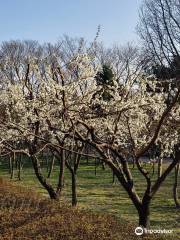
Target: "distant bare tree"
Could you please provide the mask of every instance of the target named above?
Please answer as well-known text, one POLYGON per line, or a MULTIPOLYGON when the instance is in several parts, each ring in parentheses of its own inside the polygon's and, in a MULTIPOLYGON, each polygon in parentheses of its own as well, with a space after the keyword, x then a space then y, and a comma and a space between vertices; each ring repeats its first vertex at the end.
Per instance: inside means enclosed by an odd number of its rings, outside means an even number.
MULTIPOLYGON (((154 77, 159 80, 164 87, 165 94, 168 94, 168 101, 171 101, 172 97, 171 93, 174 88, 178 88, 180 84, 180 75, 179 71, 180 61, 180 0, 144 0, 140 10, 140 21, 137 29, 142 40, 143 40, 144 48, 149 59, 150 70, 153 69, 152 73, 156 76, 154 77)), ((179 203, 177 194, 177 190, 179 171, 179 163, 175 168, 175 176, 173 190, 173 195, 176 207, 178 207, 179 203)), ((158 171, 160 177, 162 168, 162 159, 159 158, 159 166, 158 171)), ((174 123, 175 125, 178 125, 178 123, 174 123)))
POLYGON ((159 64, 164 65, 170 65, 175 55, 179 57, 180 53, 180 17, 179 19, 180 11, 180 0, 144 0, 142 6, 140 10, 140 22, 138 26, 138 31, 140 36, 144 41, 145 47, 151 59, 159 64))

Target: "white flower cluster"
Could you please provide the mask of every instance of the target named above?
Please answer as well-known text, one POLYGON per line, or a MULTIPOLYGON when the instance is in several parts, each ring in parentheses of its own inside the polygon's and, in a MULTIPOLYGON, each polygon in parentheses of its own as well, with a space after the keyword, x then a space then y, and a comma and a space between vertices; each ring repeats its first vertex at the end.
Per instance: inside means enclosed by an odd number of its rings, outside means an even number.
MULTIPOLYGON (((4 107, 4 125, 1 121, 1 140, 6 140, 15 141, 18 139, 24 140, 25 138, 31 140, 35 129, 35 123, 40 122, 39 132, 40 136, 49 140, 55 142, 57 135, 61 140, 65 134, 73 135, 72 129, 76 128, 84 137, 88 137, 88 130, 81 124, 76 124, 81 121, 95 131, 94 133, 98 141, 114 145, 118 149, 122 149, 126 152, 141 150, 153 137, 163 113, 167 107, 165 102, 166 96, 162 91, 156 93, 156 82, 140 76, 133 87, 128 81, 124 88, 123 93, 118 91, 118 85, 113 87, 113 91, 109 89, 114 98, 105 101, 97 96, 93 100, 93 95, 99 91, 99 86, 97 86, 94 78, 98 70, 98 67, 93 59, 86 54, 76 56, 62 71, 58 77, 54 78, 48 63, 43 63, 43 71, 36 62, 31 63, 28 79, 23 79, 19 82, 9 83, 6 88, 0 91, 0 105, 4 107), (147 92, 147 83, 155 92, 147 92)), ((162 153, 167 155, 172 152, 175 145, 179 142, 180 122, 180 107, 178 102, 177 102, 159 131, 156 142, 160 142, 163 150, 162 153)), ((71 139, 68 144, 71 144, 71 139)))

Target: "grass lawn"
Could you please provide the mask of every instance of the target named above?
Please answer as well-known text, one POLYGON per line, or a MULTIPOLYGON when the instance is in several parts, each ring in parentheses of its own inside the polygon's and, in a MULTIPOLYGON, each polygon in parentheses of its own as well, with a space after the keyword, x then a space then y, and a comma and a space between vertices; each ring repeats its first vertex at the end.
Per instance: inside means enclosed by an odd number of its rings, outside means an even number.
MULTIPOLYGON (((112 185, 112 173, 108 167, 103 171, 101 164, 97 167, 95 176, 95 170, 94 161, 90 161, 87 165, 86 160, 82 160, 78 170, 77 181, 78 185, 77 189, 78 195, 78 207, 98 212, 110 213, 117 216, 122 221, 128 220, 137 223, 138 219, 136 210, 129 199, 126 193, 117 181, 112 185)), ((180 211, 175 208, 172 196, 172 187, 174 175, 174 171, 168 177, 153 200, 151 206, 151 229, 173 229, 175 234, 180 233, 180 211)), ((32 187, 37 191, 43 194, 47 195, 46 191, 41 186, 35 176, 29 160, 25 161, 22 173, 22 181, 19 181, 20 184, 32 187)), ((71 203, 71 179, 67 168, 65 171, 65 187, 63 192, 62 201, 70 205, 71 203)), ((131 170, 135 180, 135 186, 138 193, 142 195, 145 185, 145 179, 138 173, 137 169, 131 170)), ((9 178, 7 161, 1 160, 0 171, 0 176, 9 178)), ((56 165, 50 180, 52 184, 56 184, 58 177, 58 166, 56 165)), ((43 173, 47 174, 45 163, 44 164, 43 173)), ((14 181, 17 181, 15 174, 14 181)), ((157 176, 156 171, 154 176, 157 176)))

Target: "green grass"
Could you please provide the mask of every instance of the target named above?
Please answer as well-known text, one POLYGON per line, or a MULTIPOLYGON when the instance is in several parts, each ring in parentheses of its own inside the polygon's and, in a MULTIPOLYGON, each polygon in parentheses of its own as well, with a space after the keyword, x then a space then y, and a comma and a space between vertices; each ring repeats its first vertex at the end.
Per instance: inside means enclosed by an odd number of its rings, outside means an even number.
MULTIPOLYGON (((127 195, 116 179, 116 184, 112 184, 112 173, 108 167, 103 171, 102 166, 98 166, 96 177, 95 172, 94 162, 91 160, 87 166, 86 160, 82 160, 78 170, 77 180, 78 185, 77 189, 78 195, 78 207, 92 211, 110 213, 117 216, 121 221, 128 220, 137 223, 138 219, 136 210, 127 195)), ((180 233, 180 212, 175 208, 172 196, 172 189, 174 173, 173 171, 167 178, 153 200, 151 206, 151 228, 157 229, 158 228, 173 229, 175 233, 180 233)), ((22 181, 18 182, 20 184, 32 187, 37 191, 45 195, 47 195, 46 191, 41 186, 35 176, 29 160, 25 162, 22 174, 22 181)), ((71 204, 71 179, 67 168, 65 171, 65 185, 62 197, 62 201, 68 204, 71 204)), ((137 169, 133 169, 132 171, 135 182, 135 188, 141 197, 145 187, 145 180, 139 173, 137 169)), ((0 175, 9 178, 7 162, 2 161, 0 168, 0 175)), ((50 180, 50 181, 55 187, 58 177, 58 166, 56 165, 50 180)), ((45 163, 44 164, 43 172, 46 176, 47 173, 45 163)), ((158 176, 156 172, 154 176, 158 176)))

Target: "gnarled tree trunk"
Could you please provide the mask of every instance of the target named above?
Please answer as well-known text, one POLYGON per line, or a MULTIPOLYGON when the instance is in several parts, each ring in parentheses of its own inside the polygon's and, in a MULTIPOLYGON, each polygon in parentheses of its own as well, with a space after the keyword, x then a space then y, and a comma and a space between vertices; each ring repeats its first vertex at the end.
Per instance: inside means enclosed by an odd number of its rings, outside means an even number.
POLYGON ((33 156, 31 156, 32 163, 35 171, 35 173, 39 181, 42 185, 47 191, 51 199, 53 199, 58 200, 59 196, 58 195, 51 185, 46 181, 46 178, 44 178, 41 172, 41 168, 39 163, 39 159, 38 161, 37 157, 33 156))

